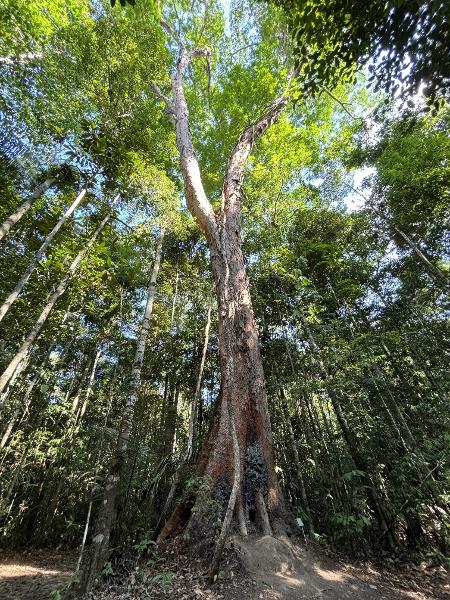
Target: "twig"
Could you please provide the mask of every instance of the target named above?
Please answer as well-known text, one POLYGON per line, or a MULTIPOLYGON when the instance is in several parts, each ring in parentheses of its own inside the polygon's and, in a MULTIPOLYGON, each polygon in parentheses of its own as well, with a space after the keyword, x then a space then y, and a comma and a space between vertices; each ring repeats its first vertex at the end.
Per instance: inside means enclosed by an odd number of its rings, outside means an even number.
POLYGON ((153 83, 151 86, 153 90, 159 99, 162 100, 165 105, 165 109, 166 115, 167 113, 169 117, 173 122, 175 119, 175 110, 172 102, 161 90, 157 84, 153 83))
POLYGON ((356 121, 361 120, 364 124, 366 120, 362 117, 358 117, 353 114, 346 106, 346 103, 345 103, 337 98, 334 94, 325 87, 324 86, 320 86, 321 89, 331 98, 340 105, 345 112, 354 120, 356 121))
POLYGON ((253 42, 239 48, 230 54, 230 57, 232 57, 241 52, 242 51, 243 51, 254 46, 258 46, 256 42, 253 42))

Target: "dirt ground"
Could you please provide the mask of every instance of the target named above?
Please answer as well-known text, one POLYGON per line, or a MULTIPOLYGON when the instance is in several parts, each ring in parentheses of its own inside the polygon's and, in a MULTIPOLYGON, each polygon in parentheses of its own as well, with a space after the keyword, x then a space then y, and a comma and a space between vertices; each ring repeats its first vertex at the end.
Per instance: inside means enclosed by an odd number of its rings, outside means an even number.
POLYGON ((154 551, 137 562, 128 578, 120 583, 114 582, 114 576, 101 592, 92 596, 92 600, 143 600, 149 598, 153 600, 399 600, 450 600, 450 581, 448 572, 441 567, 408 563, 386 563, 379 569, 373 564, 340 560, 335 556, 329 557, 324 549, 316 546, 291 543, 287 538, 255 537, 244 539, 235 537, 230 540, 221 564, 218 580, 211 586, 206 585, 206 575, 213 549, 206 546, 192 549, 187 554, 175 541, 154 551))
POLYGON ((329 558, 321 549, 291 544, 288 539, 264 537, 251 540, 236 540, 235 545, 242 558, 246 570, 257 583, 259 598, 270 600, 311 600, 315 599, 334 600, 407 600, 425 600, 450 598, 450 583, 449 574, 442 568, 419 569, 411 572, 411 566, 399 568, 378 570, 373 564, 351 563, 329 558))
MULTIPOLYGON (((131 556, 118 558, 112 566, 114 572, 99 590, 91 595, 91 600, 327 600, 450 600, 450 575, 441 567, 389 561, 380 567, 368 562, 353 562, 329 556, 326 551, 316 546, 291 543, 287 538, 255 537, 245 539, 232 538, 226 549, 217 581, 211 587, 206 584, 206 574, 212 549, 206 546, 185 552, 179 543, 172 542, 156 549, 152 547, 141 557, 131 556)), ((37 551, 25 554, 0 553, 0 600, 50 600, 53 590, 60 588, 70 579, 77 558, 73 553, 37 551)))
POLYGON ((36 550, 25 553, 13 553, 0 550, 0 600, 50 600, 53 591, 63 586, 71 578, 76 561, 76 555, 73 553, 36 550))

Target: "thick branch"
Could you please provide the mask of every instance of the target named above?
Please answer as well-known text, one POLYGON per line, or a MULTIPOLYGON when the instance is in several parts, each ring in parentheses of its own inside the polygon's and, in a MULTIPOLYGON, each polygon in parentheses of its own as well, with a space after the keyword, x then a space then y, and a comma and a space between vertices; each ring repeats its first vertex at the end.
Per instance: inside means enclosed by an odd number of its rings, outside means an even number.
POLYGON ((213 208, 206 195, 201 178, 200 169, 189 128, 189 111, 184 93, 183 80, 185 70, 192 59, 201 56, 208 56, 209 50, 202 48, 198 48, 188 51, 182 46, 179 51, 176 69, 172 77, 172 85, 173 101, 175 112, 176 138, 184 179, 186 200, 189 209, 207 235, 211 242, 217 241, 217 225, 213 208))
POLYGON ((447 274, 431 262, 414 242, 401 230, 395 226, 393 226, 393 230, 400 236, 413 251, 420 260, 427 268, 431 273, 434 279, 442 283, 449 284, 449 278, 447 274))
POLYGON ((241 135, 228 161, 228 166, 224 182, 223 195, 223 207, 226 212, 239 209, 240 201, 240 193, 244 175, 245 166, 255 141, 265 133, 270 126, 276 122, 287 105, 288 101, 284 94, 272 103, 264 114, 254 123, 245 129, 241 135))
POLYGON ((178 45, 180 49, 184 49, 186 47, 185 46, 181 38, 177 32, 172 28, 170 24, 163 19, 161 19, 160 22, 161 26, 166 32, 178 45))
POLYGON ((277 122, 290 99, 289 94, 292 83, 299 73, 300 67, 299 65, 290 75, 286 86, 282 94, 271 103, 265 113, 254 123, 245 129, 240 138, 229 159, 224 183, 222 203, 222 211, 238 213, 240 210, 240 195, 246 161, 247 161, 255 141, 264 134, 271 125, 277 122))

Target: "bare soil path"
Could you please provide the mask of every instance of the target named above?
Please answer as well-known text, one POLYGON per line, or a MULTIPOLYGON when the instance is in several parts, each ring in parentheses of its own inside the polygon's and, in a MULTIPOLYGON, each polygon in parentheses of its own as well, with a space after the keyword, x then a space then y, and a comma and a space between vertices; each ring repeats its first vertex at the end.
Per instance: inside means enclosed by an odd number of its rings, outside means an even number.
POLYGON ((221 565, 218 580, 212 585, 207 585, 206 576, 213 548, 204 547, 192 548, 187 552, 174 541, 156 550, 150 561, 145 557, 136 563, 136 568, 126 580, 114 581, 92 596, 92 600, 226 600, 450 600, 450 582, 448 572, 441 567, 418 566, 407 564, 387 563, 381 569, 370 563, 345 561, 329 557, 323 549, 317 546, 291 543, 287 538, 262 537, 252 536, 245 539, 234 537, 229 540, 221 565))
POLYGON ((76 561, 76 555, 72 552, 62 552, 37 550, 25 553, 0 551, 0 600, 51 600, 52 592, 66 583, 72 574, 76 561))
MULTIPOLYGON (((210 587, 205 578, 211 553, 209 548, 186 552, 181 545, 174 542, 158 549, 153 547, 151 553, 130 561, 131 569, 126 569, 120 560, 114 567, 116 574, 90 596, 92 600, 331 600, 450 600, 450 575, 441 567, 408 564, 388 563, 381 568, 371 563, 348 561, 328 556, 322 548, 293 544, 286 538, 256 537, 231 538, 224 555, 218 580, 210 587)), ((63 586, 71 576, 76 560, 75 553, 42 551, 36 551, 25 554, 0 552, 0 600, 50 600, 52 591, 63 586)))
POLYGON ((244 540, 237 538, 234 543, 247 572, 257 585, 255 597, 270 600, 413 600, 450 599, 450 582, 447 571, 437 568, 429 572, 419 569, 415 572, 410 569, 401 572, 397 569, 379 571, 375 566, 370 564, 340 562, 327 556, 317 548, 293 545, 287 538, 264 537, 244 540))

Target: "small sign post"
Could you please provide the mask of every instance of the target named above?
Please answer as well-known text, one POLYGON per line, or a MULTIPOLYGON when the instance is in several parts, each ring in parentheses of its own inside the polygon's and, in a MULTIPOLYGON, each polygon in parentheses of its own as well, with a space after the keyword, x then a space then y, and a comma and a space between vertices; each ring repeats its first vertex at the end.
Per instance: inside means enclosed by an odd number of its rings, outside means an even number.
POLYGON ((306 545, 307 543, 307 541, 305 533, 305 526, 303 520, 299 517, 297 517, 296 520, 297 524, 299 527, 303 536, 305 543, 306 545))

